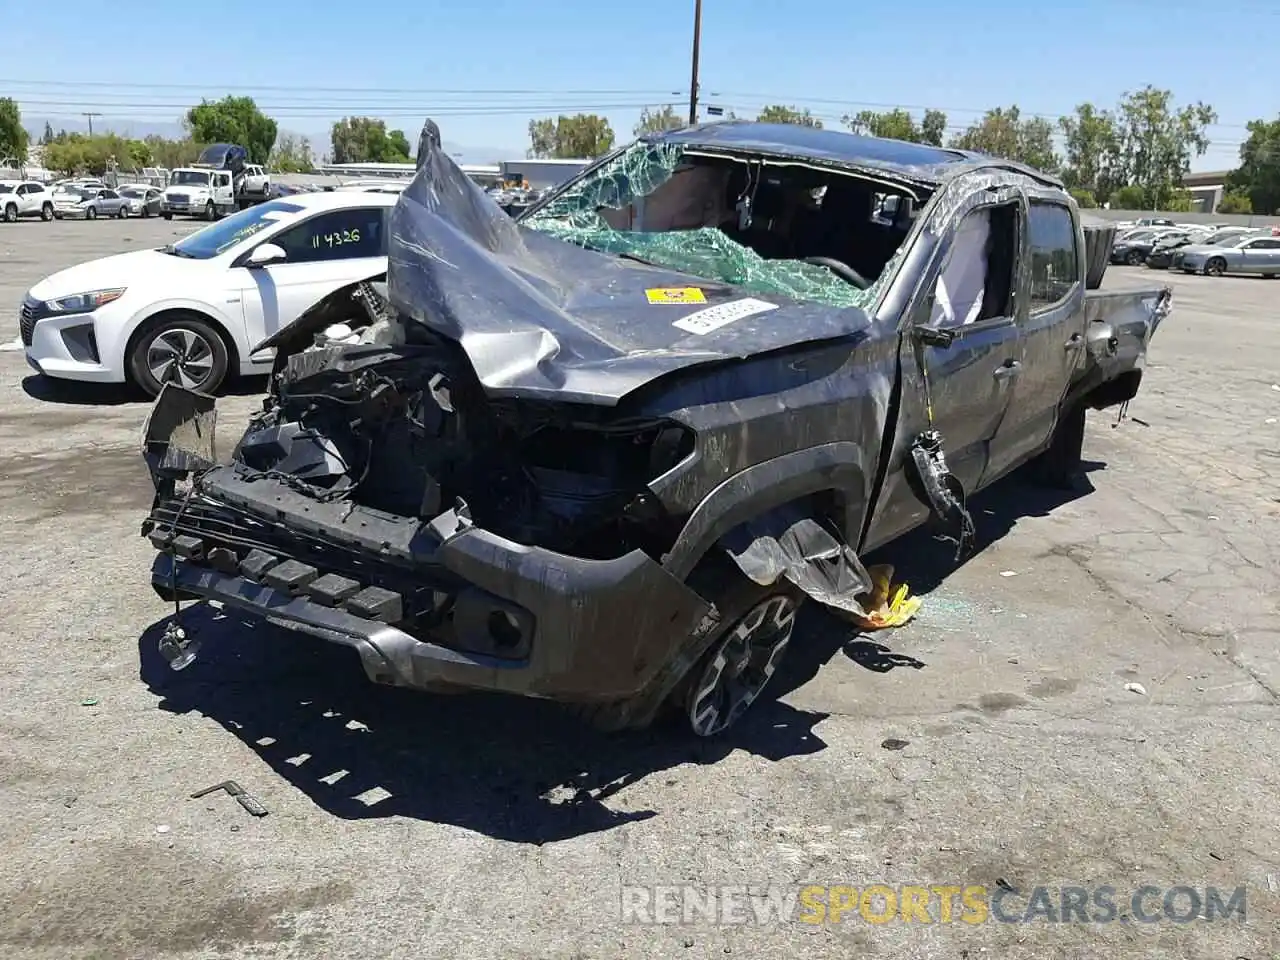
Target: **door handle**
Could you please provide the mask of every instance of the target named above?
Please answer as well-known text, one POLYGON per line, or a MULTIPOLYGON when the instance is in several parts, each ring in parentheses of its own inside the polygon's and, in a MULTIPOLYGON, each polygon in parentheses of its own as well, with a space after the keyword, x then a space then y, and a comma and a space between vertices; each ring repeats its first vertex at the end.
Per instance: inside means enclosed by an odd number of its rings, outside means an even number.
POLYGON ((1069 351, 1083 348, 1086 342, 1085 338, 1081 333, 1076 333, 1064 344, 1064 348, 1069 351))
POLYGON ((1006 361, 1006 362, 996 369, 993 374, 995 379, 1000 380, 1008 379, 1016 376, 1020 373, 1021 367, 1021 362, 1014 360, 1006 361))

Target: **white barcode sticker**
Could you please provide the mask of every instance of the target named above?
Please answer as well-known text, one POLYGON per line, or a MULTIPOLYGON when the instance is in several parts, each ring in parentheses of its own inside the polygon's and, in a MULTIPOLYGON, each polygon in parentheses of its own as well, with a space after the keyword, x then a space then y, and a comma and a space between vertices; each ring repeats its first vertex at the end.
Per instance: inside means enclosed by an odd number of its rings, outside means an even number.
POLYGON ((673 326, 695 335, 704 335, 740 319, 777 309, 778 305, 754 298, 747 298, 717 305, 696 311, 674 322, 673 326))

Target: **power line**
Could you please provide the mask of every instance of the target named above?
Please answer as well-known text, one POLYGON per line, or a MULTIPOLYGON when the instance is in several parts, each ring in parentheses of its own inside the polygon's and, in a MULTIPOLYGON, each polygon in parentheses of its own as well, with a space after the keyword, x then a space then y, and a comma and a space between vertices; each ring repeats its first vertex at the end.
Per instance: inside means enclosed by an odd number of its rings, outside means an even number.
MULTIPOLYGON (((65 80, 20 80, 0 78, 0 86, 63 87, 69 92, 82 88, 111 88, 123 90, 146 90, 154 93, 112 95, 112 106, 128 105, 127 97, 161 97, 165 91, 193 90, 217 97, 227 95, 250 95, 263 92, 296 93, 305 96, 275 98, 288 104, 273 109, 292 109, 308 106, 333 107, 336 99, 346 99, 363 106, 374 103, 396 106, 409 106, 387 99, 387 95, 464 97, 466 105, 481 103, 488 97, 540 96, 545 98, 602 97, 642 101, 639 106, 689 97, 691 91, 657 87, 644 89, 598 89, 515 88, 507 89, 447 88, 333 88, 293 85, 261 85, 210 89, 208 84, 144 83, 117 83, 113 81, 65 80), (309 93, 331 94, 323 97, 307 97, 309 93), (369 94, 379 95, 364 99, 369 94)), ((952 106, 851 100, 838 98, 724 91, 709 96, 766 105, 779 104, 795 106, 822 105, 882 110, 899 109, 914 111, 936 110, 949 114, 985 114, 990 107, 952 106)), ((1069 114, 1020 110, 1021 117, 1056 121, 1069 114)), ((1219 123, 1211 125, 1227 129, 1246 129, 1244 123, 1219 123)), ((193 105, 182 100, 172 106, 188 108, 193 105)), ((15 99, 25 99, 19 90, 15 99)), ((170 106, 156 103, 156 108, 170 106)))
MULTIPOLYGON (((250 86, 216 85, 215 95, 240 95, 261 91, 341 93, 356 95, 373 94, 424 95, 573 95, 671 95, 669 87, 620 89, 585 88, 581 89, 549 88, 478 89, 474 88, 404 88, 322 87, 310 85, 277 85, 255 84, 250 86)), ((0 86, 39 86, 75 88, 90 87, 150 90, 176 90, 211 91, 210 84, 156 83, 133 83, 102 80, 37 80, 0 78, 0 86)))

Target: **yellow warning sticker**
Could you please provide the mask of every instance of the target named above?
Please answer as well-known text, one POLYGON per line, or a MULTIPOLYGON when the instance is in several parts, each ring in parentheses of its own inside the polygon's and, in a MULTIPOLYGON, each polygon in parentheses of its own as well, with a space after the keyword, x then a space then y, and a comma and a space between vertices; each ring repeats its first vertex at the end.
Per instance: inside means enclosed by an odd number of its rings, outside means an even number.
POLYGON ((702 304, 706 303, 705 295, 702 289, 694 287, 686 287, 682 288, 663 288, 647 289, 645 293, 650 304, 702 304))

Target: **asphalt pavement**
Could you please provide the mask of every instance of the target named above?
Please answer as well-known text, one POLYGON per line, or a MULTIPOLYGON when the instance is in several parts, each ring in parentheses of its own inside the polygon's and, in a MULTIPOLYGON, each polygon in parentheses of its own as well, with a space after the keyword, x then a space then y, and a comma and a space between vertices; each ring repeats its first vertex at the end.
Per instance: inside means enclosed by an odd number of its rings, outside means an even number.
MULTIPOLYGON (((138 533, 151 496, 137 441, 148 406, 127 389, 57 385, 32 375, 19 349, 0 351, 0 957, 13 958, 616 958, 621 957, 1252 958, 1280 956, 1280 612, 1277 607, 1280 434, 1280 280, 1194 277, 1112 267, 1107 284, 1171 283, 1175 309, 1154 340, 1146 382, 1122 423, 1111 412, 1091 415, 1085 447, 1092 492, 1052 494, 1009 479, 974 502, 983 549, 957 570, 946 547, 914 534, 885 553, 925 603, 909 627, 865 637, 813 609, 795 634, 773 703, 761 704, 725 742, 693 743, 662 733, 598 736, 550 704, 476 696, 434 697, 372 687, 345 649, 195 608, 188 619, 204 645, 197 664, 178 674, 161 664, 154 645, 170 611, 149 588, 151 549, 138 533), (905 904, 907 887, 981 886, 1003 908, 930 922, 904 906, 884 920, 886 891, 860 895, 880 882, 905 904), (1228 897, 1243 886, 1247 915, 1190 919, 1192 898, 1228 897), (257 819, 222 792, 191 800, 193 791, 234 779, 271 811, 257 819), (807 908, 778 919, 797 886, 814 885, 807 908), (1063 888, 1084 888, 1090 911, 1063 910, 1063 888), (1100 886, 1115 888, 1112 918, 1092 908, 1100 886)), ((94 256, 169 242, 190 223, 104 222, 0 225, 0 342, 16 339, 18 300, 43 275, 94 256)), ((233 442, 262 385, 247 382, 219 405, 221 442, 233 442)))

